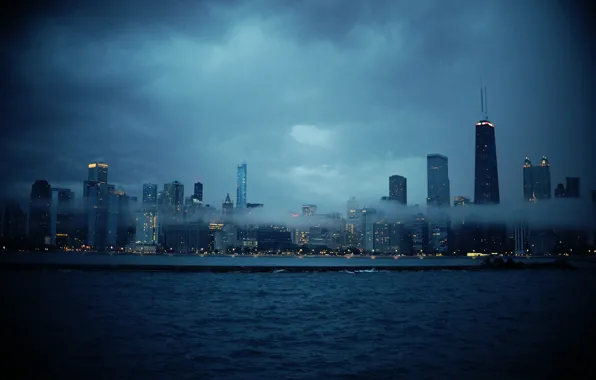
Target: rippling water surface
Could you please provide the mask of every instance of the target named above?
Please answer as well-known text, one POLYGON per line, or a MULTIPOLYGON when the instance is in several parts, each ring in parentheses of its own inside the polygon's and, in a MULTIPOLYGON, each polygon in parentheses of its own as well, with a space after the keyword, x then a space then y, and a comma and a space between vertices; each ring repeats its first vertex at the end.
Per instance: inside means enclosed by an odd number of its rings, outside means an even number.
POLYGON ((30 372, 39 378, 124 379, 422 379, 452 378, 481 379, 550 378, 566 377, 563 369, 585 364, 577 346, 593 338, 593 330, 585 321, 593 320, 594 271, 469 271, 346 273, 226 273, 128 273, 57 271, 4 272, 0 276, 4 358, 29 364, 21 368, 21 373, 30 372))

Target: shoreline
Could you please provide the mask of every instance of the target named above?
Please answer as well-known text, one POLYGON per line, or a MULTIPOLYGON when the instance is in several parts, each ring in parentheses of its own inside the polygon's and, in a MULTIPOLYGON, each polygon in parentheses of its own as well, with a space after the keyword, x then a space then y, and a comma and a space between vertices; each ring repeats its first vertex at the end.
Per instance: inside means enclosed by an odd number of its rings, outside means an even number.
POLYGON ((317 272, 340 271, 425 271, 448 270, 525 269, 574 269, 575 265, 570 264, 568 259, 559 256, 549 257, 530 257, 508 258, 487 256, 483 257, 448 256, 289 256, 243 255, 239 256, 229 255, 158 255, 118 254, 66 252, 58 253, 35 252, 31 253, 19 252, 0 255, 0 270, 26 270, 49 269, 88 271, 199 272, 317 272))

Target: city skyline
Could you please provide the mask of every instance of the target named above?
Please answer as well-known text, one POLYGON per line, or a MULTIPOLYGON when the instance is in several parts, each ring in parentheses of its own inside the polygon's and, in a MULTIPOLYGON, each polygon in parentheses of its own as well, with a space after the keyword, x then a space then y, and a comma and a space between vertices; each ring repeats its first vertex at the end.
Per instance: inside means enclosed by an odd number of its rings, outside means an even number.
POLYGON ((434 151, 449 157, 451 193, 474 198, 474 123, 479 120, 478 91, 482 76, 489 92, 490 119, 495 124, 501 198, 505 204, 519 198, 522 157, 550 157, 553 188, 567 177, 581 177, 582 195, 596 187, 590 165, 596 158, 587 143, 594 132, 586 124, 592 98, 582 80, 588 75, 580 50, 566 31, 570 22, 553 3, 504 5, 483 2, 457 6, 448 2, 430 7, 404 9, 389 1, 383 12, 361 2, 345 6, 330 25, 319 20, 330 8, 314 4, 288 9, 258 3, 245 9, 236 5, 210 4, 212 18, 222 29, 199 27, 194 23, 173 25, 168 15, 156 19, 172 32, 161 34, 143 26, 134 36, 130 25, 142 23, 149 14, 116 14, 115 8, 80 4, 71 9, 59 8, 51 15, 41 14, 26 27, 35 33, 14 33, 15 48, 8 62, 15 96, 7 104, 6 124, 10 127, 1 147, 7 156, 2 195, 28 193, 32 180, 42 179, 80 194, 79 181, 88 162, 105 161, 112 165, 111 182, 131 194, 141 194, 143 183, 164 183, 176 180, 190 186, 198 176, 205 185, 205 203, 220 204, 228 192, 234 195, 235 177, 221 173, 245 159, 251 168, 249 198, 276 207, 316 203, 320 209, 343 210, 346 199, 353 195, 364 201, 382 196, 389 175, 397 174, 408 178, 408 203, 426 204, 426 154, 434 151), (97 25, 69 15, 80 7, 91 7, 111 21, 120 34, 83 33, 97 25), (560 31, 545 44, 540 43, 546 31, 560 31), (250 77, 236 65, 242 60, 251 71, 250 77), (23 111, 21 105, 38 110, 34 114, 23 111), (303 20, 312 20, 313 25, 302 28, 303 20), (423 26, 416 19, 433 20, 423 26), (60 29, 50 21, 60 19, 60 29), (568 52, 553 57, 557 49, 568 52), (267 12, 267 20, 255 18, 267 12), (56 60, 45 59, 51 51, 56 60), (364 15, 356 23, 354 14, 364 15), (322 60, 326 70, 318 69, 322 60), (73 104, 65 109, 61 102, 73 104))

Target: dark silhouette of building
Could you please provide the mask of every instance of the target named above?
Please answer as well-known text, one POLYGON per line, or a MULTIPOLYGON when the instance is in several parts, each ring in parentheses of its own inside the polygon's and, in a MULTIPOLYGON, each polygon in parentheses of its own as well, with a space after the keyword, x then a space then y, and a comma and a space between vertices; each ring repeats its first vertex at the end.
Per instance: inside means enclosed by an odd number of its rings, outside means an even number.
POLYGON ((543 156, 539 166, 532 166, 531 162, 528 157, 525 159, 523 167, 523 183, 524 199, 527 201, 533 201, 537 200, 550 199, 552 196, 550 164, 547 158, 543 156))
POLYGON ((24 246, 26 235, 26 226, 27 218, 26 213, 19 204, 17 201, 10 201, 0 204, 0 241, 3 246, 10 247, 9 249, 17 249, 24 246))
POLYGON ((231 216, 233 213, 234 206, 232 201, 231 200, 230 195, 228 192, 225 199, 222 203, 222 214, 226 216, 231 216))
POLYGON ((35 247, 40 247, 51 242, 51 212, 52 194, 51 185, 45 180, 38 180, 33 183, 31 190, 30 199, 29 224, 29 242, 35 247))
POLYGON ((580 178, 578 177, 566 177, 566 182, 565 197, 570 198, 580 198, 580 178))
POLYGON ((495 129, 493 124, 487 120, 482 120, 476 123, 475 167, 475 177, 474 204, 500 204, 499 182, 497 162, 495 135, 495 129))
POLYGON ((203 184, 200 182, 196 182, 194 185, 194 195, 193 193, 194 198, 200 200, 198 201, 203 202, 203 184))
POLYGON ((566 190, 564 184, 560 183, 559 183, 555 189, 555 198, 562 198, 566 196, 566 190))
POLYGON ((407 178, 399 175, 393 175, 389 177, 389 200, 398 202, 403 205, 407 205, 407 178))
POLYGON ((534 197, 533 188, 532 169, 533 167, 530 159, 527 156, 524 161, 523 168, 523 193, 525 201, 531 201, 534 197))

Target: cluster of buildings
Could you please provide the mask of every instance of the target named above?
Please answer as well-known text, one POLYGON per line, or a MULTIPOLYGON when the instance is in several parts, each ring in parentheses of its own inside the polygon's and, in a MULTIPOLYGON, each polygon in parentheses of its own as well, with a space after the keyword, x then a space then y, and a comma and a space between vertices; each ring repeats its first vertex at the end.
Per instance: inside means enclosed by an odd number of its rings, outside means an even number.
MULTIPOLYGON (((483 214, 483 207, 500 204, 500 196, 494 125, 486 117, 475 124, 476 135, 474 199, 464 196, 451 196, 447 156, 431 153, 427 157, 427 202, 426 206, 408 205, 407 178, 394 174, 388 178, 388 194, 373 205, 362 206, 354 196, 348 200, 345 216, 339 213, 319 214, 316 205, 305 204, 300 213, 288 213, 287 218, 271 223, 258 218, 262 203, 247 203, 247 166, 245 162, 237 166, 236 202, 227 194, 219 209, 203 202, 203 182, 194 183, 192 195, 185 196, 185 185, 177 181, 165 183, 160 190, 156 184, 144 183, 141 199, 129 195, 108 182, 108 164, 95 162, 88 165, 88 178, 83 183, 83 199, 76 203, 72 189, 52 188, 47 180, 38 180, 32 185, 28 210, 13 202, 4 202, 0 210, 0 248, 5 249, 122 251, 144 253, 169 252, 193 254, 200 253, 335 253, 404 254, 466 255, 471 254, 543 254, 592 252, 594 229, 532 227, 522 216, 512 223, 475 217, 483 214)), ((545 156, 535 165, 526 157, 523 166, 523 196, 528 205, 552 198, 550 164, 545 156)), ((558 184, 554 191, 554 198, 580 198, 579 178, 567 178, 567 184, 558 184)), ((596 205, 596 191, 592 191, 592 202, 596 205)))

